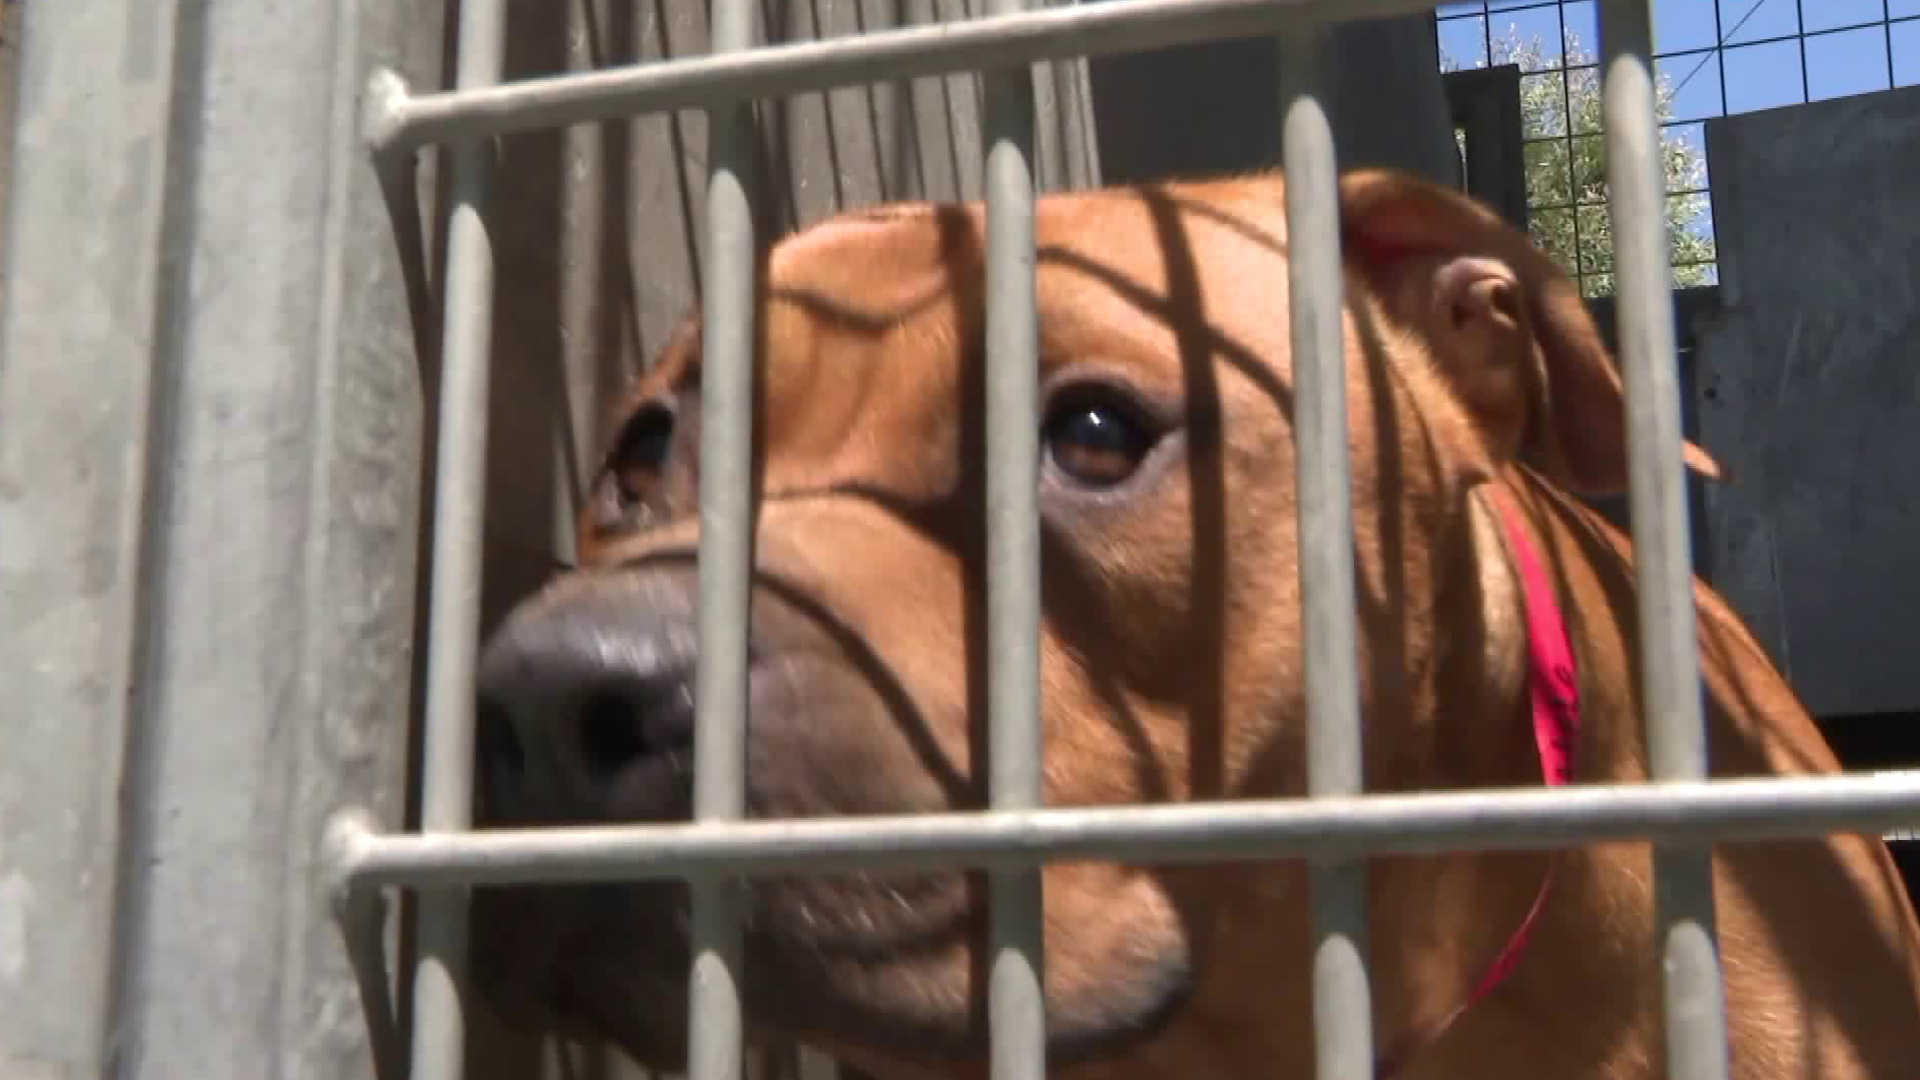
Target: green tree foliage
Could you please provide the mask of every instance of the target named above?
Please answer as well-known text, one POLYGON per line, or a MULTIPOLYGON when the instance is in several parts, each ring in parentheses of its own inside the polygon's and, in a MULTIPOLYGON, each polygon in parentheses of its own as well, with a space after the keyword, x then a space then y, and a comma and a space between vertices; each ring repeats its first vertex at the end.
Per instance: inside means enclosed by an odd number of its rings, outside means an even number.
MULTIPOLYGON (((1605 145, 1601 133, 1600 79, 1595 56, 1569 31, 1561 57, 1549 57, 1539 37, 1523 41, 1512 26, 1505 36, 1492 40, 1492 63, 1518 65, 1524 73, 1521 83, 1521 109, 1529 211, 1529 230, 1536 243, 1579 278, 1586 296, 1612 294, 1612 225, 1606 207, 1605 145)), ((1707 218, 1706 165, 1702 149, 1669 136, 1663 140, 1662 164, 1668 192, 1666 215, 1676 287, 1699 286, 1715 281, 1714 244, 1707 218)), ((1656 112, 1662 123, 1671 118, 1674 86, 1663 76, 1656 83, 1656 112)), ((1466 66, 1442 49, 1441 70, 1451 71, 1466 66)))

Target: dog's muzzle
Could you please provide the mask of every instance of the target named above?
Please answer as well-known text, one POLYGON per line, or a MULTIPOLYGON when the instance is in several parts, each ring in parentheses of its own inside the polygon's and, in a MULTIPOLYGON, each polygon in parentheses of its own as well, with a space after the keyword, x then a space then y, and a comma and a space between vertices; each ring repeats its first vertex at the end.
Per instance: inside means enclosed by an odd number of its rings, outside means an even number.
POLYGON ((571 574, 513 612, 484 648, 478 671, 478 759, 482 815, 494 824, 672 820, 686 817, 690 808, 696 640, 692 591, 674 578, 628 570, 571 574))

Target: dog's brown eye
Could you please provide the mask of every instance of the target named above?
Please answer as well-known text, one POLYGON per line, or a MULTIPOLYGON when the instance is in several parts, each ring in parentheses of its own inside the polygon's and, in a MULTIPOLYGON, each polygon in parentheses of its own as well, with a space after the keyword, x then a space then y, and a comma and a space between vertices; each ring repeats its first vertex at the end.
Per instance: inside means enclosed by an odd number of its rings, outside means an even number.
POLYGON ((666 405, 651 403, 639 408, 623 427, 609 454, 606 467, 622 502, 630 504, 637 501, 657 482, 671 447, 675 416, 666 405))
POLYGON ((1082 486, 1101 488, 1117 485, 1132 475, 1156 441, 1156 434, 1129 409, 1109 403, 1083 399, 1064 401, 1049 413, 1041 431, 1045 452, 1062 474, 1082 486))

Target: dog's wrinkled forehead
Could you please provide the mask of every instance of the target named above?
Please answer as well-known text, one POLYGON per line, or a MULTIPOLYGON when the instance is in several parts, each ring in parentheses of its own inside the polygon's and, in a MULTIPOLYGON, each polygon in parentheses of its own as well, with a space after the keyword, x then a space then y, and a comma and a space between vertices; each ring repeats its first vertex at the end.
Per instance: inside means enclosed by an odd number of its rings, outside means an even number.
MULTIPOLYGON (((983 206, 909 204, 845 215, 808 228, 777 243, 761 274, 756 415, 767 491, 838 484, 852 478, 883 483, 900 499, 923 500, 959 490, 980 450, 988 264, 983 206)), ((1522 459, 1570 490, 1603 495, 1624 490, 1625 444, 1621 378, 1575 287, 1523 234, 1460 193, 1376 169, 1343 176, 1340 199, 1350 380, 1364 374, 1356 356, 1393 367, 1420 416, 1446 416, 1472 434, 1446 440, 1469 467, 1522 459)), ((1048 195, 1034 207, 1041 399, 1069 378, 1099 379, 1167 418, 1234 417, 1227 437, 1270 451, 1292 380, 1283 179, 1273 175, 1048 195)), ((639 399, 695 387, 700 332, 689 325, 641 388, 639 399)), ((1690 445, 1687 463, 1711 476, 1715 465, 1690 445)))
MULTIPOLYGON (((1286 350, 1263 347, 1286 339, 1284 221, 1276 184, 1269 180, 1209 184, 1203 200, 1179 185, 1084 192, 1042 198, 1036 205, 1036 299, 1039 316, 1041 380, 1071 362, 1091 360, 1156 389, 1177 393, 1183 364, 1219 352, 1284 363, 1286 350)), ((805 395, 808 415, 825 428, 845 425, 850 401, 889 405, 944 397, 947 405, 963 402, 960 378, 981 360, 987 271, 985 210, 977 203, 892 205, 831 218, 783 239, 770 252, 761 289, 760 402, 769 407, 805 395)), ((626 408, 670 386, 691 384, 698 369, 701 336, 696 317, 688 317, 626 408)))

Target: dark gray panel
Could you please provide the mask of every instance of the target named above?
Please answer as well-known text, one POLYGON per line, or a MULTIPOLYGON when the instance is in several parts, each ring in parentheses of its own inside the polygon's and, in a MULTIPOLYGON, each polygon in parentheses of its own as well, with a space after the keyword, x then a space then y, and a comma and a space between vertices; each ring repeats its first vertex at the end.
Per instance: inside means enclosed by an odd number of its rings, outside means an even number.
MULTIPOLYGON (((1280 161, 1278 45, 1269 39, 1241 39, 1099 58, 1089 62, 1103 179, 1111 183, 1278 167, 1280 161)), ((1328 56, 1322 61, 1333 103, 1332 118, 1340 167, 1375 165, 1407 169, 1444 182, 1455 182, 1458 166, 1436 55, 1431 14, 1343 24, 1328 31, 1328 56)))
POLYGON ((1707 509, 1714 546, 1714 582, 1750 622, 1811 709, 1819 714, 1888 712, 1920 707, 1920 567, 1911 542, 1920 517, 1920 397, 1920 219, 1912 210, 1920 187, 1920 88, 1715 119, 1706 126, 1725 313, 1702 328, 1698 384, 1701 432, 1706 444, 1734 473, 1732 483, 1707 485, 1707 509))

